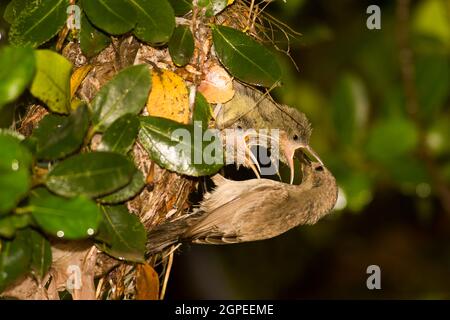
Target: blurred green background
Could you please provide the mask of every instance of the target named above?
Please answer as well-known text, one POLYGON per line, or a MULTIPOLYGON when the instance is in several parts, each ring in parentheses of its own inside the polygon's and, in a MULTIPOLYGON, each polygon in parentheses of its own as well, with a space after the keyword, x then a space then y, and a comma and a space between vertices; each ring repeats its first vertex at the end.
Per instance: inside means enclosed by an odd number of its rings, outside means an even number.
POLYGON ((268 11, 303 35, 290 41, 291 56, 299 68, 298 73, 289 59, 285 59, 285 81, 283 87, 274 91, 277 99, 306 113, 313 125, 312 145, 335 175, 341 190, 337 210, 314 226, 297 228, 277 238, 257 243, 228 246, 184 246, 176 257, 168 291, 168 298, 287 298, 450 298, 450 81, 450 0, 399 1, 321 0, 286 0, 273 2, 268 11), (381 30, 368 30, 366 8, 373 3, 381 7, 381 30), (381 268, 381 290, 367 290, 367 267, 373 263, 381 268))

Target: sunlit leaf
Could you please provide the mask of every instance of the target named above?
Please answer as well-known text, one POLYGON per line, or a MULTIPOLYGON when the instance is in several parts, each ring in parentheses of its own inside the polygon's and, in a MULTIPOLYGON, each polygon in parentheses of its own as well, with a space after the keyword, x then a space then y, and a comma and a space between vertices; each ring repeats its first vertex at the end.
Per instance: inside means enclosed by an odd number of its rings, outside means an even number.
POLYGON ((23 48, 3 47, 0 51, 0 111, 2 106, 17 99, 20 96, 31 80, 35 72, 35 59, 33 50, 29 48, 23 48))
POLYGON ((449 48, 450 48, 450 29, 449 4, 444 0, 425 0, 427 1, 422 1, 416 6, 413 22, 413 30, 418 33, 428 35, 437 38, 449 48))
POLYGON ((117 35, 123 34, 131 30, 135 26, 136 20, 136 13, 133 6, 131 5, 131 1, 115 0, 82 0, 81 2, 82 6, 85 11, 88 18, 94 25, 110 34, 117 35))
POLYGON ((16 46, 29 46, 36 47, 44 43, 56 35, 66 22, 67 18, 66 10, 70 3, 70 0, 36 0, 34 1, 28 1, 26 6, 14 20, 9 31, 9 39, 10 43, 16 46))
POLYGON ((130 181, 135 171, 133 163, 124 156, 116 153, 106 152, 93 152, 91 153, 78 154, 68 158, 54 166, 48 174, 45 182, 47 187, 56 194, 69 197, 79 195, 86 195, 90 197, 95 197, 110 193, 123 187, 130 181))
POLYGON ((133 5, 137 15, 137 23, 135 28, 133 31, 134 35, 141 40, 154 45, 160 45, 168 42, 175 27, 175 16, 172 8, 167 0, 130 0, 130 4, 133 5))
POLYGON ((27 148, 23 146, 17 138, 4 134, 0 134, 0 216, 15 207, 15 206, 27 193, 31 184, 30 169, 32 158, 30 153, 27 148))
POLYGON ((220 60, 232 75, 247 83, 269 87, 281 80, 281 69, 274 54, 261 44, 246 34, 230 27, 216 25, 212 27, 214 48, 220 60))
POLYGON ((222 144, 218 135, 217 131, 210 130, 204 131, 199 127, 191 125, 183 125, 167 119, 152 117, 141 117, 141 129, 139 135, 139 140, 149 155, 158 165, 169 170, 188 175, 195 176, 209 175, 217 172, 223 165, 223 153, 222 144))
POLYGON ((36 53, 36 64, 37 72, 30 89, 32 94, 47 104, 48 107, 53 111, 57 113, 68 113, 70 110, 70 77, 72 65, 67 59, 53 51, 47 50, 38 50, 36 53))
POLYGON ((134 65, 123 70, 104 86, 100 90, 92 102, 93 117, 93 121, 98 131, 103 131, 116 120, 120 117, 128 113, 137 114, 141 111, 145 104, 151 85, 151 81, 150 72, 147 65, 134 65))
POLYGON ((92 70, 93 66, 88 64, 86 64, 76 69, 71 76, 70 81, 70 96, 73 100, 75 94, 82 82, 91 70, 92 70))
POLYGON ((118 259, 140 262, 144 262, 145 246, 147 237, 145 229, 138 217, 128 212, 127 208, 123 205, 116 206, 101 206, 101 210, 103 215, 103 223, 98 237, 101 239, 109 239, 108 243, 102 243, 98 245, 101 250, 118 259))
POLYGON ((185 124, 189 123, 190 116, 189 97, 189 92, 183 79, 172 71, 168 70, 154 70, 152 73, 152 89, 148 98, 147 105, 147 110, 150 116, 161 117, 185 124))
POLYGON ((183 66, 189 63, 192 58, 194 51, 194 39, 191 31, 189 27, 185 26, 178 26, 174 31, 168 45, 170 55, 175 65, 179 66, 183 66))
POLYGON ((53 236, 66 239, 79 239, 86 238, 93 235, 97 231, 101 218, 100 211, 95 202, 84 196, 78 196, 70 199, 57 196, 52 194, 42 187, 38 189, 33 190, 29 206, 29 210, 38 225, 47 233, 53 236))

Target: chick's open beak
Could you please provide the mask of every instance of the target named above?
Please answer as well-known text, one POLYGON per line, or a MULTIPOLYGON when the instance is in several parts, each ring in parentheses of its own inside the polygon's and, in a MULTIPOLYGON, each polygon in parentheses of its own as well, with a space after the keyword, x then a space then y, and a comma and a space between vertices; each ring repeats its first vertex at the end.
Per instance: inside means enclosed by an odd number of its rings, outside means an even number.
POLYGON ((280 140, 280 147, 283 152, 288 164, 290 171, 290 184, 292 184, 294 179, 295 173, 294 160, 294 156, 297 149, 302 149, 302 151, 311 156, 318 162, 322 165, 324 164, 316 152, 307 144, 302 143, 289 140, 285 138, 280 140))

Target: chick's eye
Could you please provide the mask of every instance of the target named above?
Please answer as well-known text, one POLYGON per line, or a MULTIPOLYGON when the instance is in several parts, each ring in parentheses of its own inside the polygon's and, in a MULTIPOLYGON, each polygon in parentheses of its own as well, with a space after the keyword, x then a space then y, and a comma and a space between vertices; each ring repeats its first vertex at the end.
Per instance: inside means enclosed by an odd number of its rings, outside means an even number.
POLYGON ((293 137, 293 140, 296 141, 299 139, 299 136, 295 134, 293 137))
POLYGON ((322 166, 319 166, 315 168, 315 170, 320 172, 324 170, 322 166))

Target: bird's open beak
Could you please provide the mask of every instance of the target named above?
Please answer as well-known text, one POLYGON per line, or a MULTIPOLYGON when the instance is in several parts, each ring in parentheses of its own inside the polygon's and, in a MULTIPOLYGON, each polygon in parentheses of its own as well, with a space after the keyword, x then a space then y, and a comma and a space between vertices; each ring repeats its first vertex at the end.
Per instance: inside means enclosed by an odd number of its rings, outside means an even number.
POLYGON ((297 149, 302 149, 303 152, 305 152, 311 156, 322 165, 324 164, 318 155, 309 145, 293 142, 287 139, 282 139, 280 142, 280 146, 288 163, 290 170, 290 184, 292 184, 294 179, 295 174, 294 161, 294 156, 297 149))

